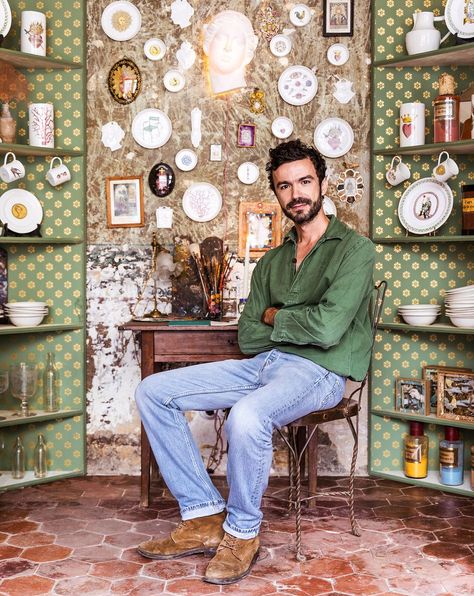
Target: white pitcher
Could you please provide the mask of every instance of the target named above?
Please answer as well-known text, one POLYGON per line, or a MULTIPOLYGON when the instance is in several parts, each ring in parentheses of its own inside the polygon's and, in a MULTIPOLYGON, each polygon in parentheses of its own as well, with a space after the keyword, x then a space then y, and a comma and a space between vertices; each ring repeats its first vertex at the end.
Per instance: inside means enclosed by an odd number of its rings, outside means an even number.
POLYGON ((449 31, 441 40, 441 35, 434 25, 434 21, 445 21, 445 16, 434 16, 434 12, 425 11, 413 13, 413 29, 406 34, 405 41, 408 55, 410 55, 437 50, 442 42, 450 35, 449 31))

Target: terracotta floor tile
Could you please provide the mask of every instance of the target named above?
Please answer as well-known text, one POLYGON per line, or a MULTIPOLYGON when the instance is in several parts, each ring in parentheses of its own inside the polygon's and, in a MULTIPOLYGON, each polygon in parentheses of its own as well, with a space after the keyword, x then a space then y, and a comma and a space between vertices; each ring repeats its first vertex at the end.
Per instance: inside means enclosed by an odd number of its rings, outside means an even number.
POLYGON ((333 587, 331 581, 320 578, 303 575, 296 575, 286 579, 277 580, 276 583, 277 587, 287 591, 292 594, 299 594, 302 596, 314 596, 331 592, 333 587))
POLYGON ((450 522, 444 519, 439 519, 435 517, 430 517, 418 516, 402 520, 406 528, 421 530, 425 530, 434 532, 438 530, 446 529, 450 527, 450 522))
POLYGON ((0 544, 1 544, 6 541, 9 537, 9 535, 5 533, 1 533, 0 531, 0 544))
POLYGON ((414 507, 406 506, 396 506, 389 505, 380 507, 374 509, 375 516, 377 517, 397 519, 403 519, 411 517, 417 515, 417 511, 414 507))
POLYGON ((390 533, 390 539, 396 544, 410 546, 421 546, 432 542, 436 540, 435 535, 431 532, 420 530, 411 529, 407 529, 397 530, 390 533))
POLYGON ((89 596, 104 596, 110 592, 111 582, 100 578, 85 576, 72 578, 57 581, 55 588, 55 594, 67 596, 78 594, 83 594, 89 596))
POLYGON ((325 578, 333 578, 344 575, 350 574, 353 572, 353 568, 348 560, 329 557, 325 557, 301 563, 301 571, 307 575, 325 578))
POLYGON ((54 582, 46 578, 35 576, 24 576, 5 580, 0 585, 1 592, 10 596, 31 596, 47 594, 51 593, 54 583, 54 582))
POLYGON ((462 515, 455 518, 449 518, 449 523, 452 527, 457 528, 464 528, 470 530, 474 530, 474 517, 467 517, 462 515))
POLYGON ((139 534, 131 531, 125 533, 113 534, 105 537, 105 543, 122 548, 128 548, 132 546, 138 546, 142 541, 150 540, 151 536, 144 534, 139 534))
POLYGON ((361 528, 364 529, 380 532, 390 532, 404 527, 404 521, 395 519, 381 518, 374 518, 372 519, 362 519, 358 520, 358 523, 361 528))
POLYGON ((450 518, 459 516, 460 512, 459 508, 455 505, 450 503, 448 498, 447 501, 422 507, 418 507, 417 510, 420 514, 427 516, 431 516, 441 518, 450 518))
POLYGON ((97 563, 93 565, 89 574, 95 576, 107 579, 120 579, 134 577, 140 574, 143 566, 137 563, 119 560, 111 561, 97 563))
POLYGON ((15 558, 19 556, 23 549, 12 546, 6 545, 1 545, 0 548, 0 560, 9 559, 15 558))
POLYGON ((125 521, 134 522, 144 521, 156 519, 157 515, 156 511, 137 508, 134 508, 125 510, 120 509, 116 512, 115 517, 116 519, 125 521))
MULTIPOLYGON (((191 556, 179 560, 159 561, 153 561, 152 563, 145 566, 142 572, 142 576, 164 580, 170 580, 174 578, 194 576, 196 573, 196 561, 202 557, 196 556, 191 556)), ((206 557, 208 563, 212 557, 206 557)), ((146 560, 143 556, 141 560, 146 560)))
MULTIPOLYGON (((1 522, 8 521, 19 520, 24 519, 29 516, 30 510, 28 509, 2 506, 0 509, 0 526, 1 522)), ((2 501, 5 495, 2 495, 2 501)))
POLYGON ((86 546, 100 545, 103 542, 104 538, 103 534, 94 533, 84 530, 79 531, 70 534, 64 534, 60 536, 55 540, 57 544, 73 548, 76 548, 86 546))
POLYGON ((446 530, 435 532, 435 534, 439 541, 444 542, 448 542, 460 544, 470 545, 474 544, 474 531, 463 528, 451 528, 446 530))
POLYGON ((336 578, 334 581, 334 589, 351 594, 359 594, 363 596, 368 596, 372 594, 376 594, 387 590, 388 586, 385 580, 376 577, 372 575, 364 574, 354 574, 336 578))
POLYGON ((162 593, 165 584, 166 583, 156 579, 138 578, 129 578, 113 582, 110 593, 115 594, 131 596, 153 596, 162 593))
POLYGON ((170 593, 170 594, 197 595, 201 596, 221 593, 219 586, 203 582, 200 578, 186 578, 182 579, 171 580, 166 583, 166 591, 170 593))
POLYGON ((22 558, 35 562, 44 562, 61 560, 67 558, 71 553, 73 549, 57 545, 42 545, 44 546, 31 547, 24 550, 22 554, 22 558))
POLYGON ((100 545, 96 546, 90 546, 75 548, 72 557, 75 559, 92 563, 114 560, 120 558, 121 550, 109 545, 100 545))
POLYGON ((272 549, 271 551, 267 549, 261 549, 259 558, 252 569, 252 575, 263 578, 267 580, 278 580, 286 576, 294 575, 295 571, 300 571, 300 566, 295 560, 295 555, 293 551, 278 549, 272 549))
POLYGON ((69 517, 61 519, 49 520, 41 523, 41 528, 43 531, 59 535, 64 534, 70 534, 77 531, 81 530, 85 528, 87 522, 84 520, 75 519, 69 517))
POLYGON ((13 558, 0 561, 0 578, 5 578, 10 577, 24 573, 31 570, 37 566, 33 562, 25 560, 13 558))
POLYGON ((457 596, 460 595, 467 595, 472 596, 473 592, 474 580, 473 576, 471 574, 467 575, 461 575, 448 579, 442 579, 442 585, 447 592, 451 592, 457 596))
POLYGON ((473 553, 466 546, 453 543, 444 542, 444 543, 439 542, 424 546, 422 549, 424 554, 428 556, 451 560, 459 559, 470 555, 473 553))
POLYGON ((12 534, 22 534, 26 532, 31 532, 37 529, 39 524, 34 522, 22 520, 8 522, 7 521, 0 523, 0 532, 12 534))
POLYGON ((67 560, 56 561, 47 563, 43 563, 39 566, 37 574, 52 579, 62 579, 70 577, 78 577, 87 575, 91 566, 89 563, 78 561, 71 559, 65 559, 67 560))
POLYGON ((267 596, 275 591, 275 587, 269 578, 255 577, 252 569, 252 574, 246 577, 242 581, 232 585, 224 586, 222 591, 226 594, 233 594, 239 596, 246 594, 253 596, 267 596))
POLYGON ((24 534, 16 534, 8 540, 8 544, 24 547, 45 545, 54 543, 55 537, 53 534, 49 534, 42 532, 28 532, 24 534))
POLYGON ((354 572, 367 574, 387 579, 391 577, 396 577, 404 572, 405 567, 403 563, 388 557, 382 557, 376 556, 374 552, 370 551, 364 551, 352 554, 348 561, 352 565, 354 572))
POLYGON ((89 521, 87 525, 87 529, 91 531, 106 534, 110 534, 126 532, 132 527, 132 524, 129 522, 113 519, 105 519, 103 520, 97 520, 89 521))

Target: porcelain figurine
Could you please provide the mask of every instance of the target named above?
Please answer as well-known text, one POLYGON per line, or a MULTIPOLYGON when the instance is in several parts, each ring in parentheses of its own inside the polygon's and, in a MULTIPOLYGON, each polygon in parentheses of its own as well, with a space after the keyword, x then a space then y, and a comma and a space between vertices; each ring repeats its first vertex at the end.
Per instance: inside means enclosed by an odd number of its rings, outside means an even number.
POLYGON ((112 152, 119 149, 123 146, 121 143, 125 135, 124 131, 117 122, 112 121, 102 126, 101 130, 102 132, 102 136, 101 140, 104 146, 110 148, 112 152))
POLYGON ((349 80, 345 79, 341 79, 336 76, 337 80, 335 84, 335 90, 332 95, 342 104, 347 104, 353 98, 355 94, 352 88, 353 82, 349 80))
POLYGON ((172 21, 175 25, 179 25, 182 29, 192 24, 190 20, 194 13, 193 7, 185 0, 174 0, 171 5, 171 17, 172 21))
POLYGON ((180 68, 184 70, 187 70, 192 67, 196 59, 196 53, 189 42, 184 41, 176 53, 176 57, 178 61, 180 68))

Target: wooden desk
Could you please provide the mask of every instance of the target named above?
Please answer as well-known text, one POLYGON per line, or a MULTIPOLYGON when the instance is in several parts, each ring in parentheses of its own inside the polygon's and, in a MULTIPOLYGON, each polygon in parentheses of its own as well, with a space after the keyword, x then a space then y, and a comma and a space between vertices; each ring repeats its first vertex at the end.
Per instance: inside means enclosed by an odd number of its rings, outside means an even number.
MULTIPOLYGON (((120 329, 140 333, 141 357, 141 375, 142 379, 149 375, 159 371, 162 364, 173 362, 179 363, 192 362, 198 363, 216 361, 232 358, 245 358, 238 348, 237 335, 237 326, 220 327, 193 325, 170 326, 156 323, 136 322, 131 322, 120 326, 120 329)), ((142 424, 141 429, 141 495, 140 504, 145 507, 149 506, 151 464, 153 456, 146 433, 142 424)))

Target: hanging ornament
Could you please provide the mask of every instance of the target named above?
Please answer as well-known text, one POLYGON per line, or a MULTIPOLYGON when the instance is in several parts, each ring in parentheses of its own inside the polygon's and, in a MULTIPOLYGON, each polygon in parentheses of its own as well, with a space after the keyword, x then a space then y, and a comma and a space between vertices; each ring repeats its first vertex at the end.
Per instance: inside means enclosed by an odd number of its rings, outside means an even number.
POLYGON ((350 205, 361 200, 363 195, 364 185, 362 176, 359 171, 355 169, 358 164, 349 164, 349 168, 346 164, 343 165, 348 168, 340 174, 336 183, 336 189, 339 200, 350 205))
POLYGON ((265 92, 257 88, 249 95, 249 108, 252 113, 256 114, 260 114, 264 112, 266 107, 265 102, 265 92))
POLYGON ((275 10, 268 0, 264 0, 256 15, 256 28, 264 38, 269 42, 276 34, 280 32, 282 26, 280 20, 280 13, 275 10))

